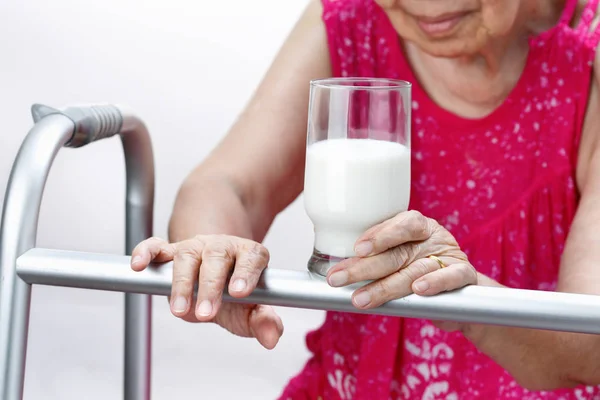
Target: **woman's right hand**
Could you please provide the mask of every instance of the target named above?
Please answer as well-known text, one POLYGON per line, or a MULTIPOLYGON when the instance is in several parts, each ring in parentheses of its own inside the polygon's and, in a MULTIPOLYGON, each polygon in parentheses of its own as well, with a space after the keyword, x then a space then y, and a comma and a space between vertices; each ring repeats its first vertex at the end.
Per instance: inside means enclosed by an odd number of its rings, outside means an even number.
POLYGON ((222 296, 228 277, 232 273, 228 289, 230 296, 240 298, 247 296, 254 290, 261 274, 269 262, 269 253, 265 247, 254 241, 237 237, 224 235, 200 235, 174 244, 158 238, 150 238, 137 245, 132 253, 131 269, 142 272, 151 262, 164 262, 173 261, 173 278, 171 295, 169 299, 171 312, 176 316, 190 322, 215 322, 232 333, 244 337, 254 337, 267 349, 274 348, 283 332, 283 323, 271 306, 227 303, 222 303, 222 296), (194 287, 198 283, 198 298, 194 300, 194 287))

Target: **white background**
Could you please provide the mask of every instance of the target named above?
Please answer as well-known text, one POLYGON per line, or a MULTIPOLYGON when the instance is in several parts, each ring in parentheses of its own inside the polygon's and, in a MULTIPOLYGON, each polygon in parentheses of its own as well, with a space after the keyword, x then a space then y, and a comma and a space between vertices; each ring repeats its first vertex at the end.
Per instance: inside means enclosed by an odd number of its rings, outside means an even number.
MULTIPOLYGON (((105 102, 128 104, 143 118, 152 134, 156 163, 155 235, 165 237, 168 220, 177 189, 184 177, 217 143, 242 109, 304 7, 307 0, 210 1, 206 0, 109 0, 95 1, 63 0, 0 0, 0 199, 4 194, 10 169, 19 146, 31 125, 30 106, 37 102, 59 107, 74 103, 105 102)), ((280 309, 287 330, 277 349, 269 352, 250 339, 235 338, 213 324, 186 324, 170 316, 164 298, 154 299, 153 399, 275 399, 289 378, 300 370, 309 356, 304 344, 304 334, 322 323, 322 312, 280 309)), ((36 287, 33 295, 25 399, 121 399, 122 371, 122 294, 54 288, 36 287)), ((118 138, 75 150, 61 150, 49 177, 41 214, 37 246, 44 247, 120 254, 123 250, 123 227, 124 165, 118 138)), ((272 253, 272 267, 302 269, 312 247, 312 228, 299 199, 279 217, 265 241, 272 253)))

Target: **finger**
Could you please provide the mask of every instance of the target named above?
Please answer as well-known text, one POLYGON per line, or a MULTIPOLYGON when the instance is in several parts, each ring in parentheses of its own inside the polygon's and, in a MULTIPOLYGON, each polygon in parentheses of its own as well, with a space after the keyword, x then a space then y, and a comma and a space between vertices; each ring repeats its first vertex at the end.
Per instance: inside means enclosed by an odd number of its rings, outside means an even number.
POLYGON ((252 241, 248 241, 237 247, 236 260, 234 269, 229 286, 229 293, 235 297, 243 297, 249 295, 256 286, 263 270, 267 267, 270 257, 268 250, 261 244, 252 241))
POLYGON ((215 317, 214 321, 219 325, 236 335, 244 337, 255 337, 264 348, 271 349, 275 347, 284 330, 283 323, 272 307, 264 305, 250 305, 244 304, 224 303, 222 309, 215 317))
POLYGON ((171 295, 171 310, 174 315, 179 317, 183 317, 189 312, 195 285, 202 258, 203 242, 196 238, 183 241, 178 243, 174 256, 173 271, 173 277, 171 295))
POLYGON ((175 245, 168 242, 160 238, 153 237, 140 242, 133 250, 131 256, 131 268, 136 271, 141 271, 147 267, 152 262, 163 262, 170 261, 173 259, 175 251, 175 245))
POLYGON ((272 307, 263 305, 257 305, 251 312, 249 318, 249 326, 253 335, 263 347, 270 350, 274 349, 283 333, 283 323, 272 307))
POLYGON ((350 258, 342 261, 335 265, 328 271, 327 280, 330 286, 336 287, 340 287, 367 280, 375 280, 385 277, 398 271, 403 266, 398 264, 398 260, 396 256, 392 251, 389 251, 366 258, 350 258))
POLYGON ((445 268, 439 269, 416 280, 412 285, 414 292, 420 295, 432 295, 447 291, 455 290, 470 284, 477 284, 477 273, 474 267, 469 264, 463 262, 449 265, 445 268))
POLYGON ((235 262, 236 250, 235 246, 231 240, 224 237, 220 239, 212 239, 205 244, 201 257, 202 261, 199 273, 197 302, 195 313, 199 321, 207 321, 213 318, 216 314, 221 304, 222 296, 229 274, 235 262))
POLYGON ((422 243, 409 243, 393 248, 379 254, 364 258, 352 258, 341 261, 328 271, 327 280, 330 285, 336 287, 343 286, 367 280, 375 280, 383 278, 396 272, 404 268, 422 257, 422 253, 432 250, 422 243))
POLYGON ((411 294, 413 291, 411 286, 414 281, 427 274, 440 269, 439 265, 435 260, 427 259, 418 259, 405 268, 395 273, 364 286, 353 293, 352 300, 354 306, 360 309, 367 309, 379 306, 391 300, 400 298, 411 294))
POLYGON ((366 232, 356 241, 355 250, 356 255, 360 257, 370 256, 381 253, 387 250, 400 245, 411 242, 427 240, 431 235, 436 225, 435 221, 427 218, 417 211, 407 211, 399 214, 395 217, 388 220, 372 228, 366 232))

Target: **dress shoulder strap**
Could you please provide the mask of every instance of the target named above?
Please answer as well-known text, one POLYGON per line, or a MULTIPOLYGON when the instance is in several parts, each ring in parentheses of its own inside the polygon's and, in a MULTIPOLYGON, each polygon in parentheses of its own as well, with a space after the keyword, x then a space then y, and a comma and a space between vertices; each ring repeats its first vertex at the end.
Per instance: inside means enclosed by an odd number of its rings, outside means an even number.
POLYGON ((559 24, 568 26, 573 18, 575 13, 576 8, 578 3, 578 0, 567 0, 562 14, 560 19, 559 24))
POLYGON ((600 41, 600 27, 598 23, 600 19, 599 6, 599 0, 588 0, 582 13, 581 19, 575 29, 578 36, 582 37, 584 41, 587 45, 595 50, 597 48, 600 41))

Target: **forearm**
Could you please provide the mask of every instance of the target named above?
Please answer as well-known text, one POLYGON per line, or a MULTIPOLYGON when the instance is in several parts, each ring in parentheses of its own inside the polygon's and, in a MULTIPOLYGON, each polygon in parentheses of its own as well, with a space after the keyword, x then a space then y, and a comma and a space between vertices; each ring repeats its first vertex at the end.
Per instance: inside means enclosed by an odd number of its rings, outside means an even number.
POLYGON ((224 234, 242 237, 258 241, 263 239, 273 219, 260 215, 256 212, 252 216, 244 204, 240 195, 236 193, 235 188, 224 179, 197 177, 193 172, 182 186, 177 195, 169 225, 169 241, 174 242, 184 240, 199 234, 224 234))
MULTIPOLYGON (((600 384, 600 365, 597 361, 600 357, 600 336, 551 331, 534 330, 491 326, 466 326, 465 333, 478 348, 505 368, 523 384, 531 388, 546 389, 573 386, 579 384, 600 384)), ((597 233, 600 211, 597 206, 600 190, 597 183, 600 164, 600 157, 595 157, 588 180, 595 184, 587 186, 584 191, 562 255, 557 291, 598 295, 600 273, 591 250, 600 247, 600 239, 597 233)), ((488 277, 482 277, 479 284, 495 286, 502 286, 488 277)))
MULTIPOLYGON (((576 386, 580 384, 600 384, 600 369, 596 361, 599 355, 599 339, 595 335, 591 335, 488 325, 466 324, 463 328, 463 333, 477 348, 505 369, 523 386, 532 390, 548 390, 576 386)), ((487 277, 480 275, 480 285, 489 286, 503 286, 487 277)))

